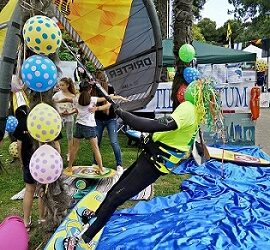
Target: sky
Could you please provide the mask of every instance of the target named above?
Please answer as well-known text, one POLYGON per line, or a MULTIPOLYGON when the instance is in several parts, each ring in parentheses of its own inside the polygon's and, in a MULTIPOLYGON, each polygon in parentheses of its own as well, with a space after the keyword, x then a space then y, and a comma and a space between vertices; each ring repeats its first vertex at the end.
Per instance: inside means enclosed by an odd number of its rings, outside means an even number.
POLYGON ((221 27, 228 19, 233 19, 233 15, 228 15, 227 12, 228 9, 232 10, 234 9, 233 5, 229 4, 228 1, 229 0, 207 0, 205 5, 204 6, 202 11, 201 12, 202 18, 209 18, 217 23, 217 28, 221 27))

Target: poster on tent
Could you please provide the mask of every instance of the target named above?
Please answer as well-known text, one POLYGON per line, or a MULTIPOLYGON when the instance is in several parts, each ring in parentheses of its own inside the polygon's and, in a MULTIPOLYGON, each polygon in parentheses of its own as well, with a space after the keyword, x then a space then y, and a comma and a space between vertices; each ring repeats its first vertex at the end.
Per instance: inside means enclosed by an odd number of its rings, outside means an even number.
POLYGON ((200 64, 199 66, 198 64, 198 69, 202 76, 208 78, 213 78, 219 84, 228 84, 239 83, 243 81, 243 75, 242 71, 241 64, 200 64))
POLYGON ((204 138, 206 142, 208 145, 221 144, 226 143, 224 144, 229 145, 252 146, 255 145, 255 125, 254 121, 251 120, 251 114, 247 113, 236 113, 232 114, 224 114, 224 129, 225 141, 223 141, 220 135, 221 134, 210 133, 205 126, 203 129, 204 133, 204 138))
POLYGON ((216 85, 216 89, 218 92, 220 96, 221 105, 223 110, 226 111, 235 112, 250 113, 250 96, 251 88, 255 86, 255 82, 239 82, 241 83, 227 84, 220 84, 216 85))

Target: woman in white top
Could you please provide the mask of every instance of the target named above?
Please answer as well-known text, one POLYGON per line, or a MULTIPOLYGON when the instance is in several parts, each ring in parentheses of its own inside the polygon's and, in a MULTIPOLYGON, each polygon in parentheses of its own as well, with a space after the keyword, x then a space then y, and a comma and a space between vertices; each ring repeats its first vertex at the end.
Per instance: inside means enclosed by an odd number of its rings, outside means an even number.
POLYGON ((74 114, 76 111, 73 102, 68 102, 64 101, 67 99, 71 99, 75 98, 76 94, 75 89, 73 82, 71 78, 70 78, 65 77, 60 80, 59 84, 59 91, 54 94, 52 98, 59 113, 62 119, 62 123, 64 128, 66 128, 66 132, 68 143, 68 151, 67 160, 69 160, 70 153, 72 149, 73 139, 74 114))
MULTIPOLYGON (((103 102, 107 100, 103 97, 95 97, 91 96, 92 85, 86 80, 80 83, 80 94, 78 98, 75 102, 75 107, 77 110, 77 115, 75 128, 73 148, 70 155, 70 159, 68 163, 68 171, 72 173, 72 166, 78 152, 81 139, 85 139, 89 140, 91 146, 94 154, 95 159, 99 168, 98 172, 102 174, 103 166, 102 160, 98 144, 96 130, 96 123, 95 119, 94 112, 108 109, 111 105, 108 103, 98 107, 95 105, 99 102, 103 102)), ((116 99, 127 100, 120 96, 112 96, 112 99, 116 99)))

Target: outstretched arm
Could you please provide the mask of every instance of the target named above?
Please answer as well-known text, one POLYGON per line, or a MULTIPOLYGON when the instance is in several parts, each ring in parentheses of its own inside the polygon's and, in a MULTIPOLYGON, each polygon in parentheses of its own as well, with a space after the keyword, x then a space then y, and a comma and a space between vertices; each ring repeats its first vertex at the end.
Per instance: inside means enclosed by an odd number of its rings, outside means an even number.
POLYGON ((121 109, 122 108, 116 108, 115 113, 128 125, 134 129, 143 132, 153 133, 154 132, 160 132, 164 131, 175 130, 177 127, 177 125, 173 118, 169 116, 163 118, 157 119, 151 119, 137 116, 130 113, 121 109))

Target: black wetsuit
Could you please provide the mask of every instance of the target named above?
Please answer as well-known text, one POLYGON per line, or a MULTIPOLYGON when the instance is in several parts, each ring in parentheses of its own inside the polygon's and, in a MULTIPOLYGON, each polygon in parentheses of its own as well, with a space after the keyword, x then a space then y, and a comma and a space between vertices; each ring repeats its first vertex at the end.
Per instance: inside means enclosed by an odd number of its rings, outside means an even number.
MULTIPOLYGON (((120 178, 107 194, 105 199, 95 213, 96 219, 84 234, 82 237, 85 242, 89 242, 104 226, 118 207, 123 204, 123 203, 137 194, 145 188, 156 181, 163 173, 159 171, 150 159, 148 154, 146 151, 142 151, 137 160, 124 172, 120 178)), ((168 117, 162 120, 155 120, 136 116, 128 112, 126 112, 118 108, 115 113, 120 116, 129 126, 136 130, 152 133, 153 132, 173 130, 177 128, 177 124, 172 118, 168 117)))

